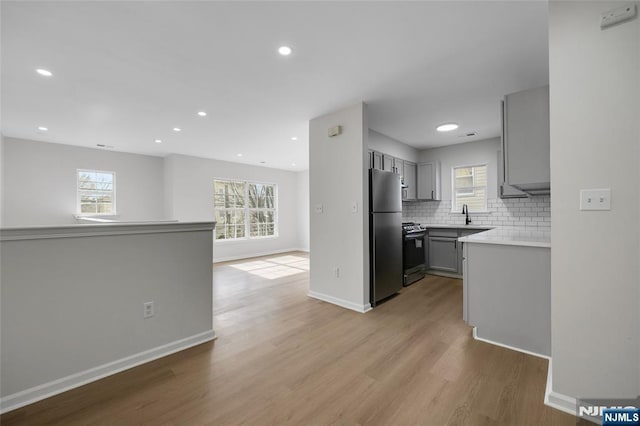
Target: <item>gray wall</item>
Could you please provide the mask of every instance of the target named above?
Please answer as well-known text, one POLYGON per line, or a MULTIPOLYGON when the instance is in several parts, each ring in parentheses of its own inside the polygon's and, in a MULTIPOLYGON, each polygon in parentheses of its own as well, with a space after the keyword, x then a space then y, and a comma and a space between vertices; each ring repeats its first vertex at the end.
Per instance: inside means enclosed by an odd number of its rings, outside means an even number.
POLYGON ((368 129, 368 149, 384 153, 407 161, 418 162, 419 152, 417 149, 371 129, 368 129))
POLYGON ((310 120, 309 138, 310 150, 310 194, 311 216, 310 226, 311 244, 310 256, 312 266, 311 270, 310 291, 356 309, 362 309, 369 301, 368 254, 368 214, 365 179, 366 172, 365 157, 367 142, 366 106, 361 103, 354 106, 310 120), (331 138, 327 136, 328 129, 341 124, 343 131, 341 135, 331 138), (358 213, 352 213, 351 207, 353 203, 358 203, 358 213), (340 267, 340 276, 335 278, 334 271, 336 267, 340 267), (317 205, 323 205, 323 213, 315 211, 317 205))
POLYGON ((467 165, 483 164, 487 164, 487 172, 488 186, 487 199, 495 199, 498 197, 497 190, 497 152, 500 148, 500 138, 482 140, 420 151, 419 162, 429 162, 437 160, 441 161, 441 190, 443 202, 452 200, 452 190, 451 173, 452 167, 467 165))
POLYGON ((640 19, 636 19, 604 30, 599 29, 600 14, 614 7, 629 3, 552 1, 550 5, 550 79, 552 218, 552 333, 553 391, 570 397, 636 397, 640 392, 640 281, 639 266, 640 196, 638 186, 640 179, 640 19), (611 188, 611 211, 579 211, 579 189, 611 188))
POLYGON ((140 155, 19 139, 4 138, 2 154, 4 191, 2 202, 2 226, 21 226, 66 224, 75 223, 73 215, 77 213, 76 198, 77 179, 76 169, 92 169, 116 172, 116 181, 117 213, 123 221, 165 219, 163 200, 163 159, 159 157, 140 155))
POLYGON ((215 178, 236 179, 278 184, 278 237, 251 240, 229 241, 215 241, 214 246, 214 261, 219 261, 268 254, 274 252, 305 248, 300 240, 300 227, 306 225, 299 222, 304 218, 298 213, 305 201, 304 196, 298 193, 303 189, 298 181, 298 173, 294 172, 203 158, 172 154, 165 158, 165 192, 167 213, 168 217, 182 221, 209 221, 214 220, 213 182, 215 178))
POLYGON ((182 339, 212 330, 211 243, 212 235, 210 231, 199 231, 2 241, 1 274, 1 377, 3 397, 182 339), (155 301, 155 317, 143 319, 143 302, 155 301))

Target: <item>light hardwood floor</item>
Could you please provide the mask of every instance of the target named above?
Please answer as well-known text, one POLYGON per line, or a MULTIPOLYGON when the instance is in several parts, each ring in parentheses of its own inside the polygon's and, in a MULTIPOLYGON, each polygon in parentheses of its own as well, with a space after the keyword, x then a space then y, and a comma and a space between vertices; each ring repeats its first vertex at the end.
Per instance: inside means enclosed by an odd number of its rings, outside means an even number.
POLYGON ((306 297, 309 277, 307 255, 302 252, 214 265, 214 328, 219 336, 217 340, 130 370, 6 414, 0 420, 2 425, 35 424, 177 424, 181 425, 228 424, 278 425, 282 424, 439 425, 575 425, 575 417, 542 405, 548 361, 473 340, 470 329, 462 320, 462 288, 460 280, 431 276, 403 290, 399 295, 366 314, 361 314, 306 297))

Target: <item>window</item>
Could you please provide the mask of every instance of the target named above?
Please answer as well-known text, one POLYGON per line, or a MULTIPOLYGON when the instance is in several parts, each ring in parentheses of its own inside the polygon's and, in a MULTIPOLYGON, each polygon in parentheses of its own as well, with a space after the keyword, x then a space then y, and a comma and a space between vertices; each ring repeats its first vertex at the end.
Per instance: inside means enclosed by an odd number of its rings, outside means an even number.
POLYGON ((469 166, 453 167, 452 172, 452 212, 461 212, 463 204, 467 204, 470 212, 483 212, 487 211, 487 165, 477 165, 473 166, 469 166))
POLYGON ((256 183, 244 181, 214 180, 214 203, 216 226, 216 240, 225 240, 251 238, 269 237, 277 235, 277 186, 273 184, 256 183))
POLYGON ((115 196, 116 184, 115 173, 106 171, 77 170, 77 210, 79 215, 116 215, 116 210, 115 196))

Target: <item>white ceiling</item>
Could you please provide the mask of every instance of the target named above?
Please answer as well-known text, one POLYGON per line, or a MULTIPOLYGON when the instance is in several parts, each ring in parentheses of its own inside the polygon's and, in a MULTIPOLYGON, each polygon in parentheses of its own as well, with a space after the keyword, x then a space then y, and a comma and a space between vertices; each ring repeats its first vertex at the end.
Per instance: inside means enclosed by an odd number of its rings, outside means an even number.
POLYGON ((157 155, 176 153, 228 160, 298 171, 308 167, 308 120, 362 100, 368 103, 370 128, 418 148, 441 146, 499 135, 499 101, 505 93, 548 84, 547 3, 518 1, 423 2, 2 2, 2 133, 7 136, 94 147, 98 144, 113 145, 116 150, 157 155), (435 131, 437 123, 459 121, 460 129, 443 135, 435 131), (281 44, 295 49, 288 58, 275 52, 281 44), (50 79, 35 74, 35 68, 47 68, 55 74, 50 79), (479 134, 474 138, 459 137, 473 130, 479 134), (37 133, 37 126, 48 126, 49 132, 37 133), (204 109, 209 115, 201 119, 195 113, 204 109), (174 126, 184 129, 178 134, 171 131, 174 126))

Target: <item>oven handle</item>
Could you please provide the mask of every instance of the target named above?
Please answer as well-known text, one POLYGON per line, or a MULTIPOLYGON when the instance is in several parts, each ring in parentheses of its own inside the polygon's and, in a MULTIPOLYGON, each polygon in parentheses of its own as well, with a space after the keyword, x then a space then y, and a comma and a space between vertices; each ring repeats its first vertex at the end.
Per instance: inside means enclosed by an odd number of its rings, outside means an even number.
POLYGON ((405 240, 422 239, 426 237, 426 234, 417 234, 413 235, 405 235, 405 240))

